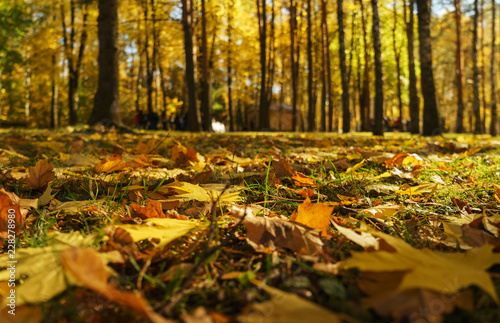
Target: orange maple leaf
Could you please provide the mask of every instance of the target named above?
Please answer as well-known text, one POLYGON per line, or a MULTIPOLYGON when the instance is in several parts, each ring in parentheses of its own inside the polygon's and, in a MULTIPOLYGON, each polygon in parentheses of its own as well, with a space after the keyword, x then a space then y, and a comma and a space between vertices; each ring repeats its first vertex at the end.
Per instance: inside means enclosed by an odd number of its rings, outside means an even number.
POLYGON ((321 203, 312 204, 308 196, 305 201, 301 204, 298 207, 297 213, 292 214, 290 219, 293 221, 298 222, 312 228, 321 230, 323 236, 326 236, 327 232, 326 230, 330 223, 330 216, 334 208, 325 205, 321 203))

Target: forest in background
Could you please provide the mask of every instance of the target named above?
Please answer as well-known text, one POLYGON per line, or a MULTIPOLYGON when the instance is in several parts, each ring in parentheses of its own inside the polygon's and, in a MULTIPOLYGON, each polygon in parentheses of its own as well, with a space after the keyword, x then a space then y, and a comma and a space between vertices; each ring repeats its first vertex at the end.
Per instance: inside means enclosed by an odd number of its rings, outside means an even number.
MULTIPOLYGON (((430 13, 430 1, 302 0, 273 1, 269 0, 203 0, 195 1, 121 0, 118 7, 119 101, 121 122, 133 126, 136 112, 164 114, 169 118, 189 113, 188 131, 211 130, 211 117, 224 123, 228 130, 284 129, 284 123, 272 128, 270 121, 273 104, 278 106, 278 119, 290 107, 292 131, 370 131, 382 135, 384 119, 402 123, 412 132, 430 135, 445 131, 497 134, 497 127, 495 82, 498 76, 495 35, 497 30, 494 1, 435 1, 430 13), (432 46, 432 53, 424 46, 432 46)), ((32 127, 57 127, 88 122, 93 108, 98 81, 98 2, 90 0, 14 0, 0 2, 0 122, 5 125, 22 124, 32 127)))

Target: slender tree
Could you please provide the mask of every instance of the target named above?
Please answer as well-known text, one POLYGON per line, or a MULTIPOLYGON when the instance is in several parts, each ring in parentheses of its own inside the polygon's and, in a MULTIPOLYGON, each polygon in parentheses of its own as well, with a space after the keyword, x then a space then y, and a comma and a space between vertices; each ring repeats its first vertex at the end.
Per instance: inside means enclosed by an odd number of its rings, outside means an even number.
POLYGON ((307 20, 308 24, 307 33, 307 50, 308 72, 308 130, 311 132, 315 131, 315 111, 316 109, 315 104, 315 100, 313 92, 313 78, 314 70, 312 50, 313 45, 312 42, 312 29, 311 10, 312 12, 311 4, 311 0, 307 0, 307 20))
POLYGON ((408 10, 404 9, 405 16, 407 39, 408 62, 409 76, 409 93, 410 127, 410 132, 413 134, 418 134, 420 131, 420 102, 417 90, 417 80, 415 71, 414 52, 414 10, 415 4, 414 0, 410 0, 408 4, 408 10), (407 10, 409 17, 407 20, 407 10))
POLYGON ((321 0, 321 31, 322 39, 321 43, 322 47, 322 71, 321 75, 322 81, 321 102, 320 107, 321 112, 320 131, 326 131, 326 120, 327 116, 326 112, 327 96, 330 97, 330 93, 329 82, 327 82, 329 61, 329 45, 328 36, 327 13, 327 0, 321 0))
POLYGON ((424 101, 423 122, 423 136, 431 136, 439 134, 442 132, 439 122, 439 116, 436 98, 432 62, 432 53, 430 27, 431 15, 431 0, 417 0, 418 14, 419 47, 421 75, 421 90, 424 101))
POLYGON ((457 115, 456 119, 455 132, 460 133, 466 132, 463 125, 464 119, 464 110, 465 110, 463 98, 463 83, 462 60, 461 55, 462 51, 461 32, 461 5, 460 0, 454 0, 455 11, 454 14, 455 24, 456 38, 455 61, 455 79, 457 94, 456 92, 457 102, 457 115))
POLYGON ((257 12, 259 27, 260 53, 261 80, 260 85, 260 92, 259 96, 260 100, 259 127, 261 129, 270 129, 270 107, 267 101, 268 96, 267 91, 267 69, 266 64, 267 56, 266 52, 267 50, 267 20, 266 7, 267 5, 266 0, 257 0, 257 12))
POLYGON ((383 135, 384 131, 384 116, 383 77, 382 61, 381 50, 380 25, 380 20, 378 12, 378 0, 371 0, 372 8, 372 13, 373 17, 372 28, 374 51, 375 65, 375 93, 374 120, 373 135, 383 135))
POLYGON ((291 65, 292 91, 292 131, 297 131, 297 98, 298 94, 297 85, 297 74, 298 74, 296 62, 295 49, 295 34, 297 26, 296 15, 296 6, 293 0, 291 0, 289 9, 290 13, 290 47, 291 55, 290 53, 291 65))
POLYGON ((232 93, 232 49, 233 43, 232 24, 232 14, 234 6, 234 0, 230 0, 228 5, 227 16, 227 37, 228 41, 227 52, 227 94, 229 118, 229 130, 234 132, 234 122, 232 100, 233 102, 232 93))
POLYGON ((63 3, 60 5, 63 36, 63 46, 67 61, 68 71, 68 98, 69 120, 70 125, 74 125, 78 122, 77 111, 77 94, 81 70, 86 44, 88 34, 87 33, 88 5, 84 4, 83 8, 82 25, 78 50, 77 54, 74 53, 76 43, 75 39, 76 35, 75 16, 77 8, 74 0, 70 0, 70 30, 68 35, 66 22, 65 7, 63 3))
POLYGON ((481 121, 480 105, 479 90, 479 83, 480 71, 478 65, 478 29, 479 11, 478 0, 474 0, 473 30, 472 49, 473 73, 473 110, 475 123, 474 124, 474 133, 478 134, 482 132, 481 121))
POLYGON ((393 10, 394 16, 392 33, 393 39, 393 49, 395 57, 396 64, 397 80, 397 97, 398 101, 399 119, 401 123, 403 120, 403 110, 401 88, 401 82, 400 59, 400 50, 397 45, 396 37, 398 16, 397 13, 397 1, 395 0, 393 4, 393 10))
POLYGON ((186 63, 186 67, 185 74, 188 93, 188 106, 187 129, 194 132, 198 132, 201 131, 201 124, 200 111, 199 111, 196 99, 196 89, 194 63, 193 46, 193 5, 192 0, 182 0, 182 22, 184 34, 185 59, 186 63))
POLYGON ((98 19, 98 34, 99 46, 98 63, 99 71, 97 91, 94 100, 94 106, 88 122, 91 126, 100 123, 106 126, 117 125, 121 125, 119 91, 119 64, 118 35, 118 0, 99 0, 98 3, 99 14, 98 19))
POLYGON ((495 0, 492 0, 492 24, 491 35, 492 39, 491 44, 491 52, 490 75, 491 97, 490 102, 491 100, 491 116, 490 123, 489 132, 492 136, 496 136, 498 133, 498 127, 497 123, 498 123, 497 109, 496 98, 496 81, 495 74, 496 76, 495 65, 495 54, 496 32, 495 28, 496 12, 496 4, 495 0))
POLYGON ((202 43, 201 49, 202 53, 202 66, 203 74, 201 85, 202 83, 202 90, 201 111, 204 117, 203 120, 203 129, 206 131, 212 131, 211 123, 212 115, 212 111, 210 95, 210 79, 209 62, 207 40, 207 33, 206 28, 207 22, 206 7, 205 0, 201 0, 202 26, 202 33, 201 37, 202 43))
POLYGON ((343 0, 337 0, 337 12, 339 31, 339 61, 341 73, 342 93, 342 106, 343 128, 343 133, 347 133, 350 132, 350 123, 351 121, 349 105, 349 86, 348 73, 346 65, 345 44, 344 23, 343 0))
POLYGON ((370 59, 368 51, 367 30, 365 13, 364 9, 363 0, 359 0, 361 11, 363 34, 364 58, 364 65, 363 84, 362 91, 360 91, 360 112, 362 127, 361 126, 362 131, 369 131, 371 127, 370 122, 370 70, 370 59))

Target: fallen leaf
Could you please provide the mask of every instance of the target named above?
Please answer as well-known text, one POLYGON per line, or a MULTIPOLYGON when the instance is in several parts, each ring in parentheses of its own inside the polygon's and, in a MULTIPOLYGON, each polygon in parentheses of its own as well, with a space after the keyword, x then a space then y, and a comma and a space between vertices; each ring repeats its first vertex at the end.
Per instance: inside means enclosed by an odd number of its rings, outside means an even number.
POLYGON ((157 201, 149 200, 146 206, 142 206, 136 203, 132 203, 130 206, 133 212, 132 211, 132 216, 137 217, 139 217, 143 219, 154 218, 164 218, 165 216, 164 212, 162 210, 162 203, 157 201))
POLYGON ((273 160, 271 164, 273 169, 277 176, 281 178, 286 177, 293 177, 295 174, 290 165, 286 160, 282 160, 278 161, 277 160, 273 160))
POLYGON ((200 222, 163 218, 150 218, 152 219, 145 220, 143 224, 139 225, 131 224, 116 225, 117 228, 121 228, 129 232, 134 242, 149 239, 159 239, 158 247, 163 248, 169 243, 185 235, 195 228, 203 229, 208 225, 200 222))
POLYGON ((324 308, 293 293, 288 293, 272 287, 268 286, 264 283, 253 279, 251 282, 271 295, 271 300, 260 303, 254 303, 246 307, 243 314, 238 317, 238 321, 244 323, 256 322, 269 323, 293 323, 316 322, 329 322, 333 323, 341 321, 342 316, 336 314, 324 308))
POLYGON ((329 207, 323 204, 319 203, 312 204, 308 196, 305 201, 301 204, 298 207, 297 213, 291 217, 291 220, 305 225, 311 228, 321 230, 323 236, 327 236, 327 229, 330 223, 330 216, 334 208, 335 207, 329 207))
POLYGON ((338 231, 350 240, 354 242, 364 248, 372 248, 375 250, 379 249, 379 240, 369 233, 365 232, 360 232, 359 234, 352 230, 341 226, 332 221, 332 223, 338 231))
POLYGON ((487 245, 470 250, 465 253, 446 253, 424 249, 416 249, 400 239, 377 231, 370 232, 385 241, 395 252, 380 250, 372 252, 358 252, 352 251, 352 257, 339 264, 342 269, 357 268, 363 272, 403 272, 402 278, 394 292, 398 292, 415 288, 421 288, 443 293, 453 293, 471 285, 476 285, 492 297, 494 301, 498 303, 498 297, 491 279, 486 270, 493 265, 500 263, 500 254, 493 254, 493 246, 487 245))
POLYGON ((351 176, 355 174, 357 170, 358 170, 365 165, 366 161, 364 158, 362 161, 355 165, 351 167, 346 170, 345 174, 351 176))
POLYGON ((55 179, 54 166, 48 163, 46 160, 42 159, 37 162, 35 166, 29 169, 29 175, 27 179, 27 185, 34 189, 38 189, 43 187, 50 182, 55 179))
POLYGON ((312 187, 316 186, 316 185, 312 179, 303 174, 299 172, 296 172, 294 176, 292 176, 293 181, 294 179, 294 184, 297 186, 312 186, 312 187))
POLYGON ((421 166, 424 165, 424 161, 421 157, 416 154, 397 153, 394 157, 393 157, 385 162, 386 166, 391 167, 412 165, 413 167, 417 166, 421 166))
POLYGON ((404 210, 404 206, 400 205, 388 204, 382 204, 384 205, 379 205, 374 207, 362 210, 361 213, 362 213, 381 219, 386 219, 391 217, 395 215, 395 214, 404 210))
POLYGON ((123 160, 121 155, 113 155, 109 160, 105 159, 101 160, 94 168, 94 170, 98 173, 110 173, 121 170, 127 167, 129 167, 129 164, 124 161, 123 160))
MULTIPOLYGON (((72 246, 88 246, 94 241, 95 237, 90 235, 84 238, 78 231, 66 234, 49 234, 49 238, 45 247, 37 248, 18 248, 16 251, 16 265, 15 276, 17 280, 24 276, 22 284, 16 284, 16 302, 18 306, 28 303, 37 303, 46 302, 63 291, 71 285, 78 285, 78 283, 72 276, 68 277, 62 267, 60 257, 62 251, 72 246)), ((0 282, 8 282, 11 272, 7 269, 0 271, 0 282)), ((0 263, 6 264, 9 259, 9 255, 0 255, 0 263)), ((7 305, 8 300, 3 298, 1 307, 2 311, 7 305)))
POLYGON ((269 252, 274 250, 278 247, 287 248, 300 254, 314 254, 318 252, 322 249, 323 244, 320 238, 320 231, 312 229, 295 222, 278 218, 262 217, 258 217, 254 216, 250 208, 238 206, 233 206, 231 210, 232 217, 241 218, 246 214, 243 223, 247 230, 247 242, 258 252, 269 252))
POLYGON ((140 294, 129 292, 124 292, 117 289, 107 283, 108 277, 108 273, 102 259, 94 249, 90 248, 82 248, 72 247, 65 250, 61 253, 61 261, 64 268, 82 285, 102 295, 108 299, 116 302, 128 308, 132 308, 148 317, 154 323, 164 323, 171 322, 155 312, 147 302, 140 294))
POLYGON ((8 192, 4 189, 0 187, 0 238, 5 239, 12 239, 13 234, 18 235, 22 230, 24 223, 28 210, 21 208, 20 203, 21 201, 18 196, 14 193, 8 192), (11 223, 13 219, 14 223, 11 223))

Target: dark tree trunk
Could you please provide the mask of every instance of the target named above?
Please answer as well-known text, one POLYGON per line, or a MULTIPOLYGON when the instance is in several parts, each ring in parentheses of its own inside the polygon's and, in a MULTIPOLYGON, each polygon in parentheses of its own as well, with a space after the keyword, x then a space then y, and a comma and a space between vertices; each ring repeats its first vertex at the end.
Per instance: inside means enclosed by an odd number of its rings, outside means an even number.
POLYGON ((461 9, 460 0, 454 0, 455 11, 454 15, 456 27, 456 39, 455 62, 455 78, 457 93, 457 115, 456 119, 455 132, 460 133, 466 132, 463 125, 464 119, 464 113, 463 88, 462 61, 461 54, 462 51, 461 46, 461 9))
POLYGON ((484 0, 481 0, 480 6, 480 15, 481 35, 480 41, 481 61, 481 69, 480 71, 481 75, 480 79, 481 85, 482 109, 481 122, 481 133, 486 133, 486 125, 485 123, 487 106, 486 103, 486 81, 485 66, 486 58, 485 60, 484 41, 485 36, 484 32, 485 28, 484 27, 484 0))
POLYGON ((146 74, 147 96, 147 111, 150 115, 153 111, 153 86, 154 64, 154 59, 152 59, 149 50, 149 33, 150 35, 149 28, 149 6, 148 1, 144 1, 143 6, 144 4, 143 10, 144 14, 145 28, 145 38, 144 49, 146 60, 146 74))
POLYGON ((292 89, 292 132, 297 130, 297 82, 297 77, 295 53, 295 41, 296 23, 297 25, 296 16, 296 7, 293 0, 291 0, 290 5, 290 39, 291 43, 290 47, 291 53, 290 57, 291 61, 291 67, 292 89))
POLYGON ((326 131, 326 106, 327 100, 330 96, 330 92, 329 83, 327 80, 328 76, 329 56, 328 26, 327 23, 327 0, 321 0, 321 14, 322 46, 322 81, 321 104, 321 118, 320 129, 322 132, 326 131))
POLYGON ((392 29, 393 35, 393 48, 396 62, 397 80, 397 93, 398 105, 400 125, 402 124, 403 118, 403 111, 401 87, 401 83, 400 60, 400 51, 398 48, 396 40, 397 22, 397 8, 396 4, 397 4, 396 0, 395 0, 393 8, 394 12, 393 31, 392 29))
POLYGON ((92 125, 100 123, 106 126, 121 124, 120 112, 119 89, 119 53, 117 41, 118 37, 118 0, 98 0, 99 13, 98 22, 98 35, 99 45, 98 64, 99 68, 98 85, 97 91, 95 96, 94 107, 88 123, 92 125))
POLYGON ((353 52, 358 52, 357 46, 355 44, 356 37, 355 34, 355 29, 356 13, 355 10, 352 14, 351 23, 351 39, 349 59, 348 80, 348 84, 351 89, 351 80, 352 82, 352 91, 350 96, 352 99, 352 119, 354 122, 354 130, 358 132, 357 123, 356 97, 356 78, 352 76, 354 72, 353 69, 353 52))
MULTIPOLYGON (((415 69, 414 54, 414 10, 415 4, 414 0, 410 0, 409 5, 409 19, 406 25, 407 30, 408 50, 409 74, 409 87, 410 101, 409 105, 410 115, 410 130, 412 134, 416 134, 420 133, 420 100, 418 95, 417 86, 417 81, 415 69)), ((406 14, 406 8, 405 11, 406 14)), ((406 16, 405 19, 406 22, 406 16)))
POLYGON ((201 84, 202 84, 202 90, 201 111, 203 114, 204 118, 202 118, 203 122, 203 129, 206 131, 212 131, 211 122, 212 116, 210 94, 210 78, 209 63, 207 43, 207 37, 206 24, 207 24, 205 0, 201 0, 202 20, 202 60, 202 64, 203 76, 201 84))
POLYGON ((308 130, 311 132, 315 131, 315 108, 313 92, 313 74, 314 70, 312 54, 312 46, 313 48, 312 39, 312 35, 311 6, 311 0, 307 0, 307 20, 308 24, 307 35, 307 48, 308 70, 308 130))
POLYGON ((200 112, 197 105, 196 98, 196 93, 195 72, 194 68, 193 41, 193 5, 192 0, 182 0, 183 7, 182 10, 182 20, 184 35, 185 56, 186 64, 185 76, 186 78, 186 84, 188 92, 188 106, 187 129, 190 131, 197 132, 201 131, 201 123, 200 112))
POLYGON ((473 73, 473 110, 475 123, 474 124, 474 133, 479 135, 482 131, 481 122, 480 106, 479 89, 479 81, 480 73, 477 60, 478 60, 478 23, 479 15, 478 0, 474 0, 473 30, 472 49, 473 73))
MULTIPOLYGON (((57 63, 56 54, 52 54, 52 60, 51 83, 51 106, 50 123, 50 127, 54 129, 59 126, 58 111, 58 94, 57 75, 56 71, 57 67, 57 63)), ((1 72, 0 74, 0 80, 1 78, 1 72)), ((1 92, 1 86, 0 89, 1 92)))
POLYGON ((440 134, 442 130, 439 123, 439 115, 436 101, 432 62, 432 53, 430 27, 431 13, 431 0, 417 0, 418 14, 419 49, 421 65, 421 85, 422 95, 424 99, 423 124, 423 136, 432 136, 440 134))
POLYGON ((267 64, 268 65, 267 70, 267 76, 268 74, 266 85, 266 89, 267 97, 266 102, 269 106, 272 102, 273 96, 272 88, 274 83, 275 63, 275 55, 276 51, 275 38, 275 3, 273 0, 272 4, 272 8, 270 24, 269 46, 267 64))
POLYGON ((362 131, 369 131, 371 127, 370 122, 370 68, 369 64, 370 58, 368 52, 367 30, 365 13, 364 10, 364 6, 362 0, 359 0, 361 11, 363 32, 364 54, 364 63, 363 88, 360 94, 360 107, 362 107, 360 113, 362 125, 362 131))
POLYGON ((234 122, 232 100, 232 48, 233 44, 232 31, 232 24, 231 26, 232 18, 232 13, 234 6, 234 0, 230 0, 228 9, 227 14, 227 19, 228 23, 227 30, 228 43, 227 54, 227 77, 228 99, 229 125, 229 130, 234 132, 234 122))
POLYGON ((350 132, 350 121, 351 121, 349 105, 349 86, 348 73, 346 65, 345 45, 344 24, 343 0, 337 0, 337 11, 339 31, 339 61, 341 72, 342 94, 342 103, 343 133, 347 133, 350 132))
POLYGON ((491 118, 490 123, 489 132, 492 136, 496 136, 498 133, 498 124, 497 126, 498 119, 497 115, 496 94, 496 79, 495 74, 496 76, 495 65, 495 52, 496 32, 495 28, 496 10, 496 4, 495 0, 492 0, 492 26, 491 33, 492 37, 491 48, 491 58, 490 75, 491 97, 491 118))
POLYGON ((85 50, 87 37, 87 22, 88 14, 87 5, 84 5, 83 10, 82 25, 82 29, 80 37, 80 46, 78 51, 78 55, 75 61, 75 56, 74 52, 76 27, 75 26, 75 16, 76 6, 74 0, 70 0, 71 9, 70 10, 70 20, 71 28, 68 36, 67 31, 65 13, 65 9, 63 4, 61 4, 61 17, 63 33, 63 42, 64 50, 68 64, 68 98, 69 120, 70 125, 74 125, 78 122, 76 101, 77 103, 77 94, 81 67, 85 50))
POLYGON ((374 116, 374 120, 373 135, 383 135, 384 131, 384 111, 383 76, 382 63, 381 50, 380 27, 380 21, 378 11, 378 0, 371 0, 373 15, 373 20, 372 27, 374 51, 375 67, 375 97, 374 116))
POLYGON ((267 27, 266 0, 256 0, 258 13, 259 27, 260 53, 261 80, 260 85, 260 95, 259 93, 260 101, 259 128, 262 129, 270 129, 270 114, 269 105, 267 101, 268 94, 267 93, 267 88, 266 84, 267 80, 267 69, 266 65, 267 55, 266 53, 267 49, 266 45, 267 43, 267 27))

